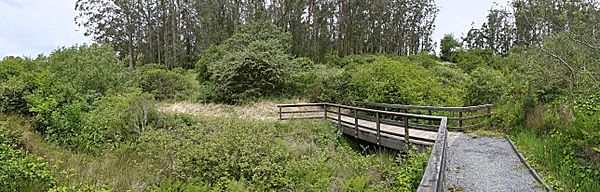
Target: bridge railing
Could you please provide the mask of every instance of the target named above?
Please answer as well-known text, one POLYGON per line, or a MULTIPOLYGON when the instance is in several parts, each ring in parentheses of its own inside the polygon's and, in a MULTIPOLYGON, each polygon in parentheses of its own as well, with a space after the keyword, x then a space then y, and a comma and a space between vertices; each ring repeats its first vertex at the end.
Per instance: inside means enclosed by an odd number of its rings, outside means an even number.
POLYGON ((430 145, 429 142, 420 141, 418 137, 411 137, 410 129, 414 129, 432 131, 436 132, 436 136, 433 145, 429 160, 420 184, 417 191, 443 191, 444 187, 444 172, 446 164, 446 153, 448 132, 447 129, 448 118, 439 116, 423 115, 379 110, 327 103, 307 103, 303 104, 286 104, 276 105, 279 109, 279 119, 289 119, 320 118, 332 120, 343 128, 344 133, 380 145, 397 149, 401 149, 407 144, 412 143, 426 145, 430 145), (381 129, 381 125, 391 125, 404 127, 404 133, 400 134, 386 131, 381 129), (435 126, 435 129, 418 123, 423 121, 435 126), (364 122, 375 122, 375 128, 364 125, 364 122), (397 117, 389 119, 383 119, 382 116, 397 117), (363 117, 374 115, 374 119, 365 118, 363 117), (295 108, 298 110, 286 110, 289 108, 295 108))
POLYGON ((354 104, 361 107, 389 111, 395 111, 407 113, 432 115, 441 116, 446 116, 448 119, 447 129, 454 130, 461 130, 479 128, 485 126, 487 122, 485 120, 490 118, 493 105, 490 104, 464 107, 445 107, 423 106, 407 105, 393 104, 369 102, 361 102, 355 101, 354 104))
POLYGON ((344 127, 343 132, 358 138, 389 147, 398 149, 402 149, 402 143, 412 143, 424 145, 433 145, 435 138, 425 138, 409 133, 413 130, 417 130, 429 132, 437 132, 439 125, 429 124, 423 122, 434 122, 439 123, 443 117, 386 111, 349 106, 329 103, 307 103, 305 104, 292 104, 276 105, 279 109, 278 115, 280 119, 284 119, 319 118, 328 119, 337 123, 340 127, 344 127), (402 129, 401 132, 393 131, 389 131, 392 129, 402 129), (370 122, 372 126, 365 126, 370 122), (289 110, 289 108, 294 108, 297 110, 289 110), (407 141, 405 142, 397 142, 399 141, 407 141))

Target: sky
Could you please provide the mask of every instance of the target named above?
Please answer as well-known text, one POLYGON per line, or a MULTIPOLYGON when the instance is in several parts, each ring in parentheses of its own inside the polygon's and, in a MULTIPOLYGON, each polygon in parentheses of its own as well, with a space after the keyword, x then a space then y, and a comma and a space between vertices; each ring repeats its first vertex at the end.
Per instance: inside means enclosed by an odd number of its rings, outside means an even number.
MULTIPOLYGON (((91 42, 90 38, 84 36, 82 30, 77 27, 74 21, 76 13, 74 10, 75 0, 0 0, 0 58, 7 56, 22 56, 35 57, 39 54, 44 54, 48 55, 51 51, 59 47, 87 43, 91 42)), ((437 43, 445 34, 453 33, 455 37, 459 37, 469 29, 474 22, 477 28, 484 22, 487 11, 493 6, 493 2, 500 2, 504 5, 506 0, 435 0, 440 10, 436 20, 436 28, 433 38, 437 43)))
MULTIPOLYGON (((508 4, 507 0, 436 0, 436 4, 440 10, 435 22, 436 27, 433 35, 433 39, 437 44, 439 46, 439 40, 443 38, 445 34, 453 34, 457 39, 467 33, 471 26, 474 26, 479 29, 485 21, 489 11, 493 6, 495 7, 504 6, 508 4)), ((438 46, 435 50, 439 50, 438 46)))

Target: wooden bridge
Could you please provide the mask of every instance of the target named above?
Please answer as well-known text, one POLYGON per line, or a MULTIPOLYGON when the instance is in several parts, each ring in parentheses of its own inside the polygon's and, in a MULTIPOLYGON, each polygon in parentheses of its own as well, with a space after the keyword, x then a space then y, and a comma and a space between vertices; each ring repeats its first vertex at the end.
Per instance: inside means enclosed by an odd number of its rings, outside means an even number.
POLYGON ((448 144, 448 129, 455 130, 462 130, 476 128, 485 125, 485 119, 491 116, 492 105, 486 105, 466 107, 444 107, 418 106, 355 102, 355 104, 366 108, 337 104, 325 103, 288 104, 276 105, 279 109, 279 119, 296 119, 311 118, 329 120, 340 126, 344 134, 385 147, 401 150, 407 145, 414 144, 418 146, 427 146, 432 147, 429 161, 417 191, 444 191, 448 144))

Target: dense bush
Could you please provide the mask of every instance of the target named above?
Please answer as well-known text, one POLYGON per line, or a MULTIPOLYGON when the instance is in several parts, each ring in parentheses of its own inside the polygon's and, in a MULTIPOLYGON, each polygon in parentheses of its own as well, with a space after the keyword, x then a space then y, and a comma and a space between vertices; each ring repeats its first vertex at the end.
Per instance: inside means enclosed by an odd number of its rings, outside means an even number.
POLYGON ((153 99, 151 95, 146 93, 142 93, 139 91, 134 91, 124 94, 115 93, 111 96, 107 96, 99 100, 94 103, 94 109, 82 115, 82 129, 78 139, 82 141, 77 145, 86 147, 85 151, 93 151, 99 149, 110 149, 126 141, 130 141, 143 133, 150 128, 157 118, 156 113, 153 108, 153 99))
POLYGON ((134 76, 128 72, 110 48, 96 45, 75 47, 58 49, 48 57, 47 62, 39 65, 40 69, 29 73, 35 78, 31 78, 31 93, 25 97, 28 109, 33 115, 34 128, 48 140, 72 150, 86 152, 99 152, 107 149, 139 134, 149 124, 148 119, 153 107, 147 94, 136 91, 135 84, 131 83, 134 76))
POLYGON ((398 192, 399 191, 416 191, 421 181, 422 176, 427 165, 429 158, 429 154, 425 153, 421 153, 417 152, 417 149, 413 147, 414 148, 407 148, 406 155, 404 156, 398 156, 395 160, 397 164, 390 172, 396 177, 394 181, 398 192))
POLYGON ((40 157, 36 157, 28 154, 19 148, 20 142, 18 139, 20 135, 0 125, 0 191, 45 191, 56 185, 56 180, 50 173, 48 164, 40 157))
POLYGON ((52 80, 57 84, 69 84, 79 93, 83 95, 89 95, 102 94, 109 90, 126 85, 126 69, 123 62, 119 60, 116 53, 108 46, 102 46, 94 44, 90 45, 75 46, 67 48, 61 48, 52 52, 48 58, 48 69, 51 73, 52 80))
POLYGON ((465 105, 471 105, 494 104, 501 98, 507 88, 506 79, 503 74, 499 71, 485 67, 479 67, 471 72, 471 79, 466 86, 465 105))
POLYGON ((470 72, 480 67, 490 66, 490 63, 493 62, 493 54, 491 50, 487 49, 470 49, 472 50, 463 51, 463 50, 456 52, 454 58, 458 67, 462 69, 467 73, 472 73, 470 72))
POLYGON ((316 68, 315 73, 314 82, 314 86, 312 90, 308 93, 308 97, 315 102, 321 102, 344 103, 348 103, 351 101, 348 99, 349 87, 349 80, 348 75, 343 69, 337 68, 330 68, 321 65, 316 68))
POLYGON ((34 77, 33 73, 37 70, 36 61, 19 58, 8 57, 0 61, 0 112, 5 113, 11 113, 24 114, 28 112, 28 106, 25 98, 29 95, 34 87, 33 82, 34 77))
POLYGON ((281 88, 284 83, 286 78, 290 78, 289 72, 291 71, 291 59, 287 52, 289 48, 289 43, 290 35, 281 31, 278 27, 266 22, 254 22, 243 26, 219 48, 224 52, 222 57, 217 62, 209 63, 208 67, 208 73, 211 74, 211 81, 215 83, 220 100, 232 103, 239 102, 248 99, 253 99, 276 92, 281 88))
POLYGON ((353 94, 350 98, 375 102, 421 105, 452 106, 458 106, 462 105, 461 100, 450 96, 455 95, 451 93, 452 89, 447 89, 441 84, 439 79, 432 73, 428 70, 415 64, 409 63, 409 61, 401 58, 394 60, 383 57, 379 57, 372 64, 358 66, 355 70, 351 71, 350 78, 353 94))
POLYGON ((156 99, 174 99, 179 94, 190 94, 192 88, 190 83, 183 75, 172 70, 164 69, 157 67, 152 66, 160 66, 158 65, 152 65, 140 69, 140 80, 139 84, 143 91, 149 93, 153 94, 156 99))
POLYGON ((209 70, 208 71, 208 66, 212 64, 213 63, 218 62, 223 57, 223 53, 222 48, 216 45, 212 45, 212 46, 204 50, 196 64, 196 70, 198 73, 197 81, 201 82, 205 82, 210 80, 211 74, 209 70))

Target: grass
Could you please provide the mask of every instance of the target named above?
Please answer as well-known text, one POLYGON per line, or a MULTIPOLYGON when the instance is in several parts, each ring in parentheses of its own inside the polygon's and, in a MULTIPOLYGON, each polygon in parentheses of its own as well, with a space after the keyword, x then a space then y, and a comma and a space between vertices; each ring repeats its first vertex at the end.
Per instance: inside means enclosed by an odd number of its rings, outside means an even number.
POLYGON ((148 166, 150 162, 145 161, 144 157, 138 156, 134 153, 130 153, 125 147, 114 151, 109 151, 102 155, 97 157, 72 152, 45 141, 43 137, 33 131, 29 123, 28 119, 22 117, 9 115, 0 115, 0 121, 6 122, 5 126, 20 133, 23 144, 22 148, 27 152, 44 158, 51 167, 52 174, 57 178, 59 183, 63 186, 71 187, 79 189, 97 189, 108 188, 120 191, 128 189, 141 189, 145 188, 144 183, 150 183, 154 182, 152 178, 157 178, 157 175, 148 166))
MULTIPOLYGON (((530 130, 522 130, 512 135, 512 138, 520 151, 534 168, 546 182, 558 191, 600 191, 600 180, 594 172, 593 168, 589 166, 583 166, 583 160, 578 158, 568 144, 568 138, 560 134, 544 135, 539 135, 530 130)), ((597 166, 600 162, 596 162, 597 166)))
POLYGON ((122 145, 114 150, 106 151, 102 155, 93 156, 74 152, 61 148, 45 141, 43 137, 33 131, 27 118, 9 115, 0 115, 0 122, 21 133, 20 139, 24 144, 23 149, 32 154, 43 157, 51 167, 51 172, 57 178, 60 189, 93 190, 107 189, 118 191, 131 190, 135 191, 150 190, 164 191, 181 190, 207 191, 211 190, 246 191, 259 191, 279 189, 287 189, 296 191, 413 191, 419 182, 429 154, 419 154, 413 151, 404 154, 359 143, 350 138, 341 135, 334 125, 327 122, 308 120, 276 121, 265 121, 249 118, 171 115, 167 115, 164 127, 152 129, 141 135, 137 141, 122 145))

